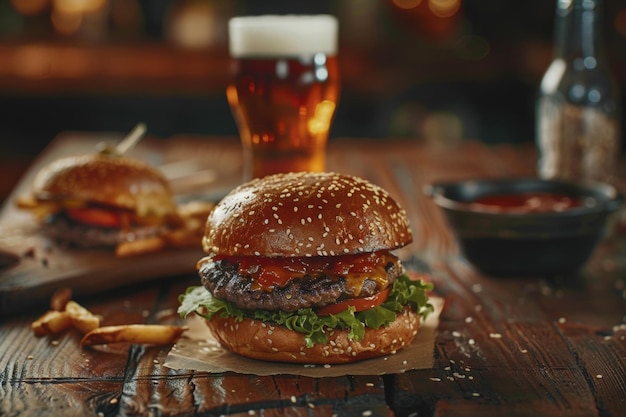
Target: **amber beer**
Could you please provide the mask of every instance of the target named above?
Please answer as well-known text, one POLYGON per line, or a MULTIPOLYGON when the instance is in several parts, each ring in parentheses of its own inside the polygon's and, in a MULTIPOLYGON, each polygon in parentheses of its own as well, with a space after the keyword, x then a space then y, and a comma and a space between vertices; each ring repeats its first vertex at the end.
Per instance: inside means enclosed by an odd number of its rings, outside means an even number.
POLYGON ((244 174, 246 178, 263 176, 279 172, 304 171, 324 171, 326 167, 326 145, 339 94, 339 71, 337 59, 337 42, 338 22, 333 16, 326 15, 304 16, 288 15, 284 16, 253 16, 232 18, 229 23, 229 46, 234 68, 232 81, 227 88, 227 97, 238 127, 244 151, 244 174))

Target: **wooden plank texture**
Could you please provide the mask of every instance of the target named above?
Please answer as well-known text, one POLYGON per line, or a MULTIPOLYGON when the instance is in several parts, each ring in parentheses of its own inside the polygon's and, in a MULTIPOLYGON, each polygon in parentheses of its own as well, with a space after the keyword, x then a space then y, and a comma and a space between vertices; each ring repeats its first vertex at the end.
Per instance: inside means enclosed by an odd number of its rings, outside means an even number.
MULTIPOLYGON (((430 271, 438 294, 445 299, 434 350, 434 368, 394 375, 327 378, 314 378, 279 375, 263 377, 228 373, 216 374, 172 370, 163 366, 168 347, 127 346, 80 350, 78 333, 68 332, 56 337, 35 337, 28 326, 47 306, 38 304, 0 322, 0 416, 219 416, 409 416, 468 417, 492 415, 529 416, 621 417, 626 409, 626 284, 626 242, 620 232, 608 237, 579 276, 549 280, 533 277, 502 279, 477 273, 460 255, 454 238, 442 214, 422 191, 425 186, 436 181, 482 176, 530 175, 535 170, 533 149, 510 146, 490 147, 471 141, 449 147, 431 146, 416 141, 388 142, 343 140, 329 144, 329 169, 360 175, 384 187, 406 207, 414 232, 414 243, 400 251, 407 268, 430 271)), ((136 323, 180 323, 176 310, 179 296, 189 284, 198 284, 194 260, 189 270, 144 281, 131 280, 106 291, 93 289, 77 295, 77 301, 103 317, 105 324, 136 323)), ((236 183, 239 166, 236 142, 204 142, 195 138, 175 138, 138 149, 161 165, 183 160, 193 153, 196 159, 219 160, 228 178, 211 186, 236 183)), ((153 268, 155 260, 137 260, 137 268, 153 268)), ((83 285, 96 285, 94 273, 83 285)), ((191 187, 186 195, 193 195, 198 190, 191 187)))

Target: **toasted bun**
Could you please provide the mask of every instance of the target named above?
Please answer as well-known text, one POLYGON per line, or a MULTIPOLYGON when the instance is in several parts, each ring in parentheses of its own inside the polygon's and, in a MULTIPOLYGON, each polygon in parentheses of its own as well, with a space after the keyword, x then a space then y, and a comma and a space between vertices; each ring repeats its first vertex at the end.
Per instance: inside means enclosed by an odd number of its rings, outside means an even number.
POLYGON ((33 183, 33 196, 39 200, 72 200, 92 202, 135 211, 140 215, 146 214, 165 215, 174 212, 176 207, 168 181, 158 170, 140 160, 124 156, 95 153, 76 156, 65 157, 54 161, 40 170, 33 183))
POLYGON ((256 179, 237 187, 219 203, 208 217, 203 247, 206 252, 221 255, 280 257, 321 256, 335 256, 399 248, 411 242, 412 236, 405 212, 385 190, 361 178, 335 173, 301 173, 278 174, 256 179))
POLYGON ((249 358, 269 361, 318 364, 335 364, 353 362, 392 354, 411 343, 418 331, 421 318, 407 306, 389 326, 376 329, 366 328, 364 338, 358 342, 348 339, 348 330, 336 330, 328 334, 329 344, 316 344, 310 348, 306 347, 304 335, 280 325, 265 324, 260 321, 247 318, 240 322, 235 318, 223 318, 216 314, 206 322, 215 337, 225 349, 249 358))

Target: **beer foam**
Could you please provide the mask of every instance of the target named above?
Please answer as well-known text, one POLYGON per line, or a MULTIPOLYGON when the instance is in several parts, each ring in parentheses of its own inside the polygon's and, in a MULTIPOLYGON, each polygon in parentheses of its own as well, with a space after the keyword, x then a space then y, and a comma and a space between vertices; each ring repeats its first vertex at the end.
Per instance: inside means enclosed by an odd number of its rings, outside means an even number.
POLYGON ((236 58, 249 57, 274 57, 311 55, 317 53, 323 53, 329 55, 337 55, 338 20, 333 15, 264 15, 256 16, 233 17, 229 22, 229 47, 231 56, 236 58))

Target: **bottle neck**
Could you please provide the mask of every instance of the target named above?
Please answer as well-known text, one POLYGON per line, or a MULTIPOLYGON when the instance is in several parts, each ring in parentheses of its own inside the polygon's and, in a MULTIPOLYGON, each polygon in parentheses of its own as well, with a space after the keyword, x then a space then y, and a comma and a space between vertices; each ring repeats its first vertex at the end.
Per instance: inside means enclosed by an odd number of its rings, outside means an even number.
POLYGON ((602 0, 557 0, 555 24, 555 58, 571 61, 577 58, 601 58, 602 54, 602 0))

